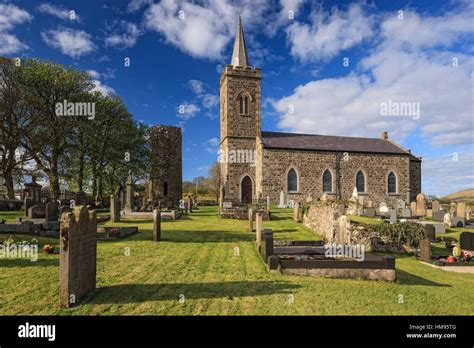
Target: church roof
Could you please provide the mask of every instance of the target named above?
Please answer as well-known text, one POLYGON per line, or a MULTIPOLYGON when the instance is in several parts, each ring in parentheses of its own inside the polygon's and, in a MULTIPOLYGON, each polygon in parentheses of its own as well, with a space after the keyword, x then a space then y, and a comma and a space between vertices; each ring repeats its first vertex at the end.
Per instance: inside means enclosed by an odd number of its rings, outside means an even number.
POLYGON ((239 14, 238 20, 238 24, 237 31, 235 39, 233 52, 231 64, 235 67, 239 66, 240 67, 245 67, 249 66, 246 46, 244 36, 243 28, 240 15, 239 14))
POLYGON ((262 131, 263 144, 265 148, 276 148, 283 149, 306 150, 335 151, 346 152, 381 153, 388 154, 399 154, 410 155, 410 160, 420 160, 412 155, 406 150, 391 141, 387 140, 372 138, 337 136, 307 134, 303 134, 276 132, 268 132, 262 131))

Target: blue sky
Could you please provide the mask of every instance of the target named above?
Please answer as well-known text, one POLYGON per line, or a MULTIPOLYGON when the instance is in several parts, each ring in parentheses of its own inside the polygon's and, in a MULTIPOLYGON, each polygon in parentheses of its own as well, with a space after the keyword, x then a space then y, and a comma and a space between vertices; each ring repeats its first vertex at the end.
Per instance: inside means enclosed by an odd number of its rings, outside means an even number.
POLYGON ((183 127, 183 178, 187 179, 206 174, 209 166, 216 159, 219 134, 219 77, 222 66, 230 62, 236 26, 236 8, 241 6, 250 64, 263 69, 262 94, 263 130, 376 137, 386 130, 391 138, 423 159, 423 192, 440 195, 474 186, 473 56, 474 8, 472 1, 332 1, 316 2, 297 0, 243 1, 153 1, 149 0, 113 1, 84 0, 80 1, 0 1, 0 55, 11 57, 27 56, 48 59, 90 71, 100 92, 120 95, 135 118, 151 125, 164 123, 183 127), (420 104, 420 117, 380 115, 381 104, 390 101, 420 104), (124 66, 125 57, 130 59, 130 67, 124 66), (178 112, 183 105, 185 114, 178 112))

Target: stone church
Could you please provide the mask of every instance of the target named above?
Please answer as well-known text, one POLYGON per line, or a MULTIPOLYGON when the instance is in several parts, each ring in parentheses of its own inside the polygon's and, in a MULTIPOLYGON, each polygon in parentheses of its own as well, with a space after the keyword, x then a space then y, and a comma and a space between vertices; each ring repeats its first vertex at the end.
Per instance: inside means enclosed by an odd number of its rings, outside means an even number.
POLYGON ((383 132, 381 138, 368 138, 275 132, 261 131, 261 69, 251 67, 248 58, 242 23, 239 16, 231 64, 225 66, 220 79, 220 149, 221 177, 225 201, 231 201, 235 204, 256 202, 257 197, 270 197, 272 205, 280 201, 280 192, 284 192, 286 201, 302 202, 307 198, 318 199, 325 193, 329 198, 349 199, 356 187, 359 196, 366 198, 376 205, 383 201, 394 207, 397 200, 403 200, 407 203, 415 200, 417 194, 421 192, 421 159, 388 138, 388 132, 383 132))

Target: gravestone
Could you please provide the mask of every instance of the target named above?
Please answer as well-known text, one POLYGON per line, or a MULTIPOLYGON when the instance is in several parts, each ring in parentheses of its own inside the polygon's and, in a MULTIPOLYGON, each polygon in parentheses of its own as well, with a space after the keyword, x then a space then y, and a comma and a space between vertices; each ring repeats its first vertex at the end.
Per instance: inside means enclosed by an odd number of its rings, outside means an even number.
POLYGON ((375 208, 369 207, 368 207, 364 209, 365 215, 367 217, 371 218, 375 218, 376 213, 375 208))
POLYGON ((266 198, 266 207, 268 213, 270 210, 270 198, 268 195, 266 198))
POLYGON ((280 192, 279 208, 286 208, 285 201, 285 195, 283 191, 280 192))
POLYGON ((45 206, 43 205, 36 205, 31 207, 30 207, 28 211, 28 216, 30 219, 34 219, 45 218, 45 206))
POLYGON ((462 232, 460 235, 460 246, 462 250, 474 251, 474 232, 462 232))
POLYGON ((464 219, 466 214, 466 202, 458 202, 456 206, 456 216, 464 219))
POLYGON ((248 211, 248 216, 249 228, 249 232, 253 232, 253 218, 254 212, 253 214, 253 209, 249 208, 248 211))
POLYGON ((412 214, 411 214, 412 212, 410 208, 403 208, 401 212, 401 217, 406 218, 411 218, 412 214))
POLYGON ((416 216, 417 214, 417 210, 416 206, 417 208, 416 202, 411 202, 410 205, 411 212, 412 216, 416 216))
POLYGON ((295 202, 293 210, 293 215, 294 221, 298 222, 302 222, 300 220, 300 204, 295 202))
POLYGON ((125 211, 130 212, 134 210, 134 198, 133 181, 131 173, 131 171, 129 171, 129 173, 126 184, 126 198, 125 211))
POLYGON ((23 205, 24 211, 24 215, 27 216, 28 216, 28 211, 30 207, 31 207, 33 203, 33 199, 29 197, 25 197, 24 200, 24 207, 23 205))
POLYGON ((97 217, 95 211, 88 211, 85 206, 76 206, 71 213, 61 215, 60 230, 60 305, 63 307, 71 307, 78 303, 85 297, 96 289, 96 268, 97 246, 97 217))
POLYGON ((446 211, 440 210, 436 212, 433 212, 432 215, 432 220, 435 221, 440 222, 444 222, 444 218, 445 212, 446 211))
POLYGON ((120 206, 118 197, 111 195, 110 198, 110 205, 111 221, 114 222, 120 222, 120 206))
POLYGON ((436 239, 435 226, 431 224, 425 224, 424 226, 423 224, 425 234, 425 238, 432 242, 436 242, 436 239))
POLYGON ((429 240, 427 239, 422 239, 420 242, 420 258, 422 261, 429 262, 431 261, 431 244, 429 240))
POLYGON ((193 205, 193 200, 191 196, 188 196, 187 199, 187 211, 188 213, 192 213, 193 205))
POLYGON ((433 215, 436 211, 437 213, 440 209, 440 202, 438 200, 434 200, 432 203, 432 209, 433 215))
POLYGON ((447 227, 452 227, 452 222, 451 215, 447 213, 445 214, 444 215, 443 222, 446 226, 447 227))
POLYGON ((397 222, 397 210, 395 209, 390 209, 389 214, 390 212, 390 223, 393 224, 397 222))
POLYGON ((416 215, 420 216, 424 216, 425 214, 426 205, 426 201, 425 197, 423 193, 419 193, 416 197, 416 215))
POLYGON ((157 242, 161 240, 161 209, 159 206, 158 208, 153 210, 153 241, 157 242))
POLYGON ((45 219, 47 222, 50 221, 58 221, 58 212, 59 204, 55 202, 50 202, 45 204, 45 219))
POLYGON ((425 217, 428 219, 432 219, 432 209, 426 209, 425 213, 425 217))
POLYGON ((451 222, 453 227, 460 227, 464 228, 465 226, 465 219, 462 217, 457 217, 458 216, 451 218, 452 222, 451 222))
POLYGON ((385 202, 381 202, 379 205, 379 212, 383 214, 385 214, 389 212, 389 209, 386 203, 385 202))
POLYGON ((397 199, 396 205, 397 209, 401 209, 405 208, 405 201, 400 199, 398 201, 397 199))
POLYGON ((257 210, 256 215, 256 243, 258 248, 260 248, 261 243, 262 231, 262 212, 258 212, 257 210))
POLYGON ((223 209, 232 209, 232 202, 223 202, 223 209))

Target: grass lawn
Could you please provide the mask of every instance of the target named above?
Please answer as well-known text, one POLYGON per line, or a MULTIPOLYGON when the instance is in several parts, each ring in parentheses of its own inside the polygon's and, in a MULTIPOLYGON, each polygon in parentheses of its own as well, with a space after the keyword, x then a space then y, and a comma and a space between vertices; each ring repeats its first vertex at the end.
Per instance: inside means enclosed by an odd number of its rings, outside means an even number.
MULTIPOLYGON (((37 262, 13 259, 0 259, 0 315, 36 314, 40 315, 274 315, 474 315, 474 275, 448 272, 429 267, 408 256, 396 257, 397 279, 394 284, 379 281, 332 279, 316 277, 269 274, 253 246, 254 233, 249 233, 247 221, 221 219, 217 216, 215 207, 202 207, 192 214, 177 221, 163 221, 162 226, 163 241, 154 244, 151 233, 152 223, 148 220, 131 220, 120 222, 122 226, 139 226, 140 232, 121 241, 98 242, 97 291, 87 302, 72 309, 60 309, 58 305, 58 255, 40 255, 37 262), (124 255, 127 249, 131 255, 124 255), (294 303, 288 300, 294 296, 294 303), (238 256, 234 253, 238 246, 238 256), (184 294, 184 302, 179 299, 184 294)), ((313 232, 292 221, 292 210, 275 209, 274 220, 263 223, 264 228, 273 228, 276 239, 319 239, 313 232)), ((20 214, 2 213, 0 218, 13 219, 20 214)), ((41 238, 39 242, 59 244, 57 240, 41 238)), ((28 239, 32 237, 15 236, 15 240, 28 239)), ((1 239, 9 236, 0 235, 1 239)))

